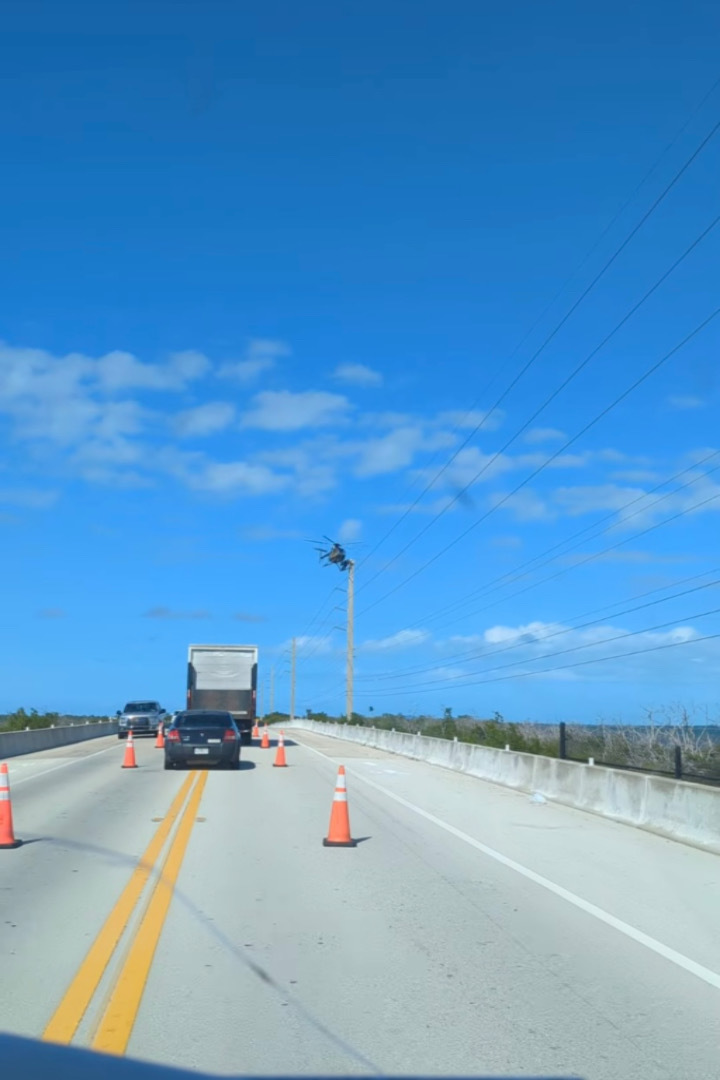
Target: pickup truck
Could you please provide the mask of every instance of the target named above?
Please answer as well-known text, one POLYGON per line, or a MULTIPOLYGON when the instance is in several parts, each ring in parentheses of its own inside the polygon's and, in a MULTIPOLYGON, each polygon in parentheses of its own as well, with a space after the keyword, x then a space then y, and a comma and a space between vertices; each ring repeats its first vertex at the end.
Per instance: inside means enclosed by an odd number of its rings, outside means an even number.
POLYGON ((133 731, 133 735, 146 734, 155 735, 161 723, 166 723, 167 714, 157 701, 143 700, 129 701, 122 711, 118 710, 116 714, 118 725, 118 739, 126 739, 129 731, 133 731))

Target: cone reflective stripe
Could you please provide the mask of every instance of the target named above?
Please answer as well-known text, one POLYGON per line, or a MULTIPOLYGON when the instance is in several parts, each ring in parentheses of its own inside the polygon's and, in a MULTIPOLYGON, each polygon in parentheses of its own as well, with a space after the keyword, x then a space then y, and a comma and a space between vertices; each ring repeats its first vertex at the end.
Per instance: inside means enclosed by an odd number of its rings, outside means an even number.
POLYGON ((284 732, 280 731, 275 761, 274 762, 274 767, 287 767, 284 739, 284 732))
POLYGON ((155 745, 156 748, 164 748, 165 743, 164 738, 164 726, 161 721, 158 730, 155 745))
POLYGON ((328 836, 323 841, 323 846, 335 846, 352 847, 356 846, 356 842, 351 838, 347 797, 345 770, 345 766, 340 766, 338 773, 332 807, 328 836))
POLYGON ((261 748, 265 749, 270 747, 270 742, 268 728, 267 723, 264 726, 261 744, 261 748))
POLYGON ((0 849, 18 848, 21 842, 15 838, 12 814, 12 806, 10 793, 8 765, 3 762, 0 766, 0 849))
POLYGON ((135 755, 132 729, 128 733, 124 758, 122 768, 137 768, 135 755))

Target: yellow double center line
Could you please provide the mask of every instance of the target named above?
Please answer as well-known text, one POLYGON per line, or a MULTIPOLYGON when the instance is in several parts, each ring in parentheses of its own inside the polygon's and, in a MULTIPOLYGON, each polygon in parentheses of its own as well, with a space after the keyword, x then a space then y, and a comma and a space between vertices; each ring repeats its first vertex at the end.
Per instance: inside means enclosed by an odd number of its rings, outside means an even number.
POLYGON ((137 905, 193 783, 197 779, 176 834, 163 862, 158 879, 128 955, 116 981, 108 1004, 92 1044, 93 1048, 120 1055, 124 1053, 131 1034, 154 955, 161 933, 207 779, 207 773, 191 773, 186 779, 113 909, 99 933, 66 993, 43 1033, 43 1040, 63 1044, 71 1043, 92 1000, 130 918, 137 905))

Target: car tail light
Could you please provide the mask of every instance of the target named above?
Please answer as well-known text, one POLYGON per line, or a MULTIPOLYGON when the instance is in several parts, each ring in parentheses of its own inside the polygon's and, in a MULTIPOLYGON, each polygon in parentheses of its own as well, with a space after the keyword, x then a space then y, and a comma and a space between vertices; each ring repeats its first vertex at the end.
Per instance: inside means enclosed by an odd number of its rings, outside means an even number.
POLYGON ((178 729, 169 729, 165 735, 165 741, 174 742, 180 742, 180 735, 178 729))
POLYGON ((231 741, 235 741, 236 737, 235 731, 232 729, 226 729, 223 737, 223 741, 227 742, 231 741))

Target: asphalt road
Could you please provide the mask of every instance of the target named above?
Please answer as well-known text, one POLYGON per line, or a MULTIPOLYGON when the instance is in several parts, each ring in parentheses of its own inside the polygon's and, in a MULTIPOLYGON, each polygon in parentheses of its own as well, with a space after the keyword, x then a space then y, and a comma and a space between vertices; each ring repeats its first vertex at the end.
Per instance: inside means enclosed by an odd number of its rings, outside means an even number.
POLYGON ((289 769, 273 769, 274 752, 245 747, 240 772, 166 771, 152 740, 137 740, 138 769, 121 770, 125 744, 107 739, 9 760, 15 829, 24 846, 0 853, 0 1028, 6 1031, 224 1075, 333 1074, 576 1076, 589 1080, 701 1080, 717 1075, 720 1037, 720 860, 715 855, 473 779, 357 745, 296 731, 287 749, 289 769), (354 849, 324 848, 339 763, 346 764, 354 849))

